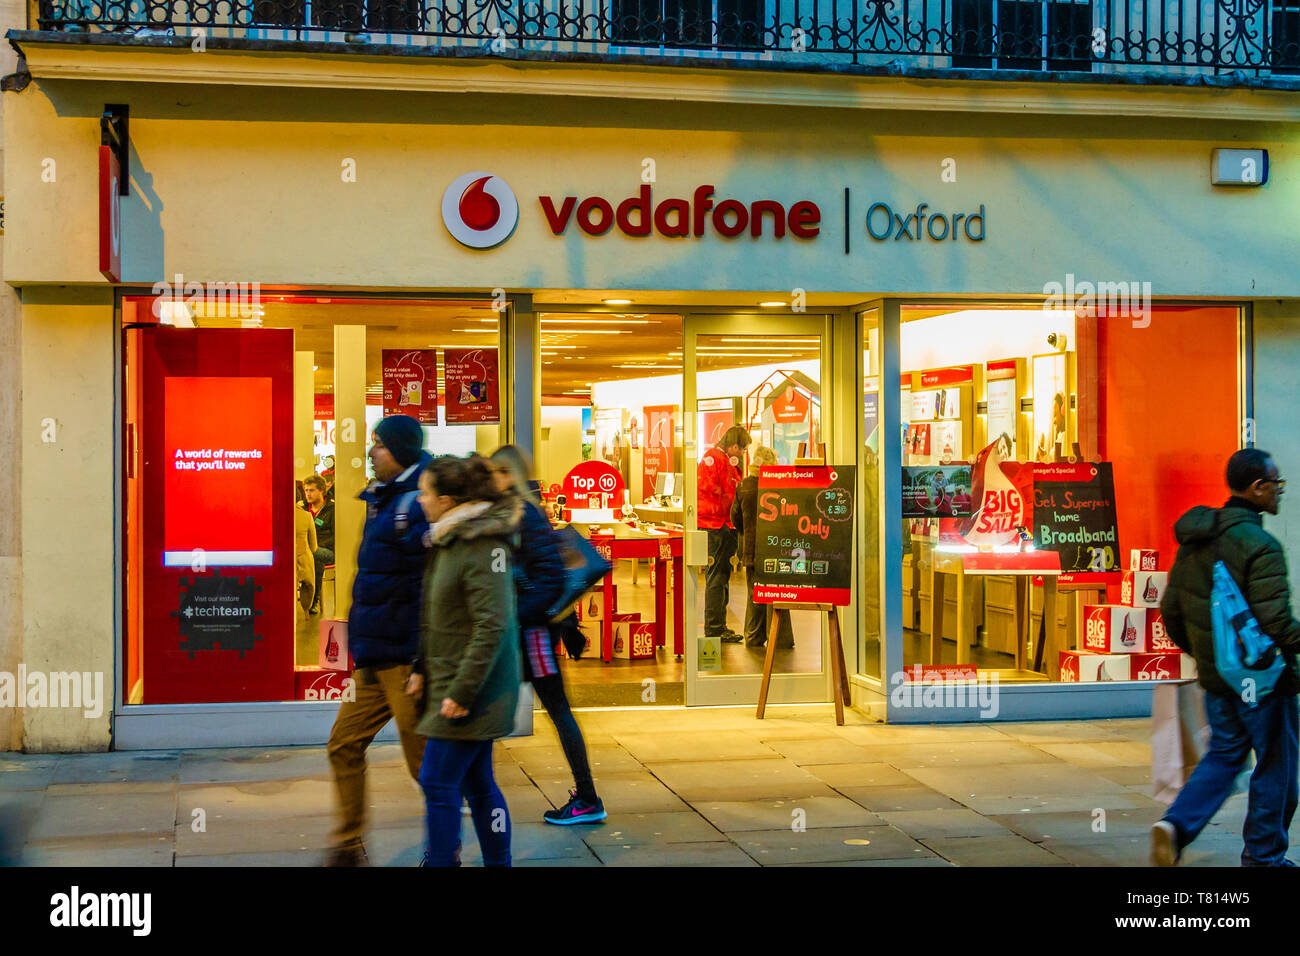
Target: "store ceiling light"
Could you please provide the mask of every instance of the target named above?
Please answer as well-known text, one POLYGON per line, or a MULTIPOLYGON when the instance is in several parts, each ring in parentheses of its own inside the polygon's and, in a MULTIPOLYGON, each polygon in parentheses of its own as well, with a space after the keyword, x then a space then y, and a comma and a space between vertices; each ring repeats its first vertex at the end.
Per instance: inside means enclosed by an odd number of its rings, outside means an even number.
POLYGON ((588 334, 629 334, 629 330, 605 329, 546 329, 542 331, 544 335, 565 335, 588 334))
MULTIPOLYGON (((767 341, 776 342, 783 345, 787 344, 802 343, 820 344, 821 340, 818 338, 793 338, 777 337, 767 341)), ((728 342, 748 342, 753 341, 759 337, 753 336, 745 337, 722 337, 719 341, 728 342)))
POLYGON ((624 305, 631 304, 633 300, 624 298, 607 298, 602 300, 602 302, 607 305, 624 305))
POLYGON ((619 325, 630 324, 645 325, 651 322, 647 319, 634 319, 620 316, 612 318, 577 318, 555 319, 544 319, 540 320, 542 324, 566 324, 570 325, 585 324, 615 324, 619 325))
MULTIPOLYGON (((770 351, 774 348, 784 347, 787 343, 783 341, 775 341, 766 345, 760 346, 698 346, 696 352, 716 352, 720 351, 733 352, 756 351, 770 351)), ((796 352, 816 351, 815 347, 799 346, 791 346, 787 351, 796 352)))
POLYGON ((774 300, 770 301, 764 301, 759 303, 759 307, 772 308, 779 308, 786 307, 788 303, 784 301, 779 301, 774 300))
POLYGON ((614 368, 625 369, 662 369, 681 370, 682 366, 679 364, 674 365, 652 364, 619 364, 613 366, 614 368))

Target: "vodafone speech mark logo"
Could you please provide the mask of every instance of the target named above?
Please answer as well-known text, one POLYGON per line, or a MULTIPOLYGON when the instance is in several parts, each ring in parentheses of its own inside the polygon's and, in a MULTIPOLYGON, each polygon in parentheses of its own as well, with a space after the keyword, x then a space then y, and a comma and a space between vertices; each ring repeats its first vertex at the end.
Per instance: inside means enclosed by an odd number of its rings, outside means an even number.
POLYGON ((503 242, 513 233, 518 221, 519 209, 516 197, 504 180, 492 174, 480 171, 467 173, 455 179, 445 191, 442 202, 442 218, 447 229, 456 240, 466 246, 477 249, 491 248, 503 242))

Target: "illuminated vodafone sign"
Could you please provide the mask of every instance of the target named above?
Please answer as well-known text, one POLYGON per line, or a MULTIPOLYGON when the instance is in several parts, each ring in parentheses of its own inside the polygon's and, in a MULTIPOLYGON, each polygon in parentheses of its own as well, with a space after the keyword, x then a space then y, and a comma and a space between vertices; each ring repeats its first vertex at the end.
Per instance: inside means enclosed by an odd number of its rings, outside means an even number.
MULTIPOLYGON (((700 185, 689 197, 665 197, 656 202, 651 185, 643 183, 635 195, 613 201, 600 196, 537 197, 546 225, 554 236, 564 235, 571 225, 589 236, 602 236, 615 231, 629 237, 700 238, 711 232, 723 237, 782 238, 813 239, 819 235, 822 223, 820 207, 809 199, 788 205, 767 198, 746 202, 733 198, 716 198, 714 185, 700 185)), ((519 205, 514 193, 504 180, 490 172, 479 171, 462 174, 450 183, 443 194, 441 213, 448 232, 463 245, 476 249, 489 249, 507 241, 519 221, 519 205)))
POLYGON ((756 200, 747 204, 737 199, 714 200, 715 186, 703 185, 695 189, 690 199, 672 197, 654 203, 651 185, 643 184, 636 195, 614 203, 598 195, 579 200, 574 196, 566 196, 557 204, 552 196, 539 196, 539 202, 548 225, 554 235, 562 235, 572 220, 583 233, 598 236, 616 230, 630 237, 645 237, 655 233, 666 238, 702 238, 709 230, 730 239, 746 233, 755 238, 766 235, 781 240, 787 233, 802 240, 816 238, 820 231, 821 211, 811 200, 798 201, 788 208, 776 200, 756 200))

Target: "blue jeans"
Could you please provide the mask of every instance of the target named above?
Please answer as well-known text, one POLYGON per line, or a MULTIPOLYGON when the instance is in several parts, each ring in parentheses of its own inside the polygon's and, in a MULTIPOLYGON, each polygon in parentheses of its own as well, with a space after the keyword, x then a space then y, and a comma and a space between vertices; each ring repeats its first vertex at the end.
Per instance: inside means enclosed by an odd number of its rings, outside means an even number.
POLYGON ((1285 866, 1289 828, 1298 803, 1300 754, 1297 732, 1300 716, 1296 698, 1270 695, 1253 708, 1238 699, 1206 694, 1206 713, 1211 732, 1209 749, 1163 819, 1176 826, 1180 848, 1194 841, 1230 794, 1237 774, 1242 770, 1253 748, 1257 765, 1251 774, 1242 859, 1243 866, 1285 866))
POLYGON ((427 866, 432 867, 460 866, 461 806, 463 797, 470 807, 485 866, 507 867, 511 865, 509 813, 502 794, 493 776, 492 755, 493 742, 436 739, 429 738, 418 779, 426 798, 428 845, 427 866))

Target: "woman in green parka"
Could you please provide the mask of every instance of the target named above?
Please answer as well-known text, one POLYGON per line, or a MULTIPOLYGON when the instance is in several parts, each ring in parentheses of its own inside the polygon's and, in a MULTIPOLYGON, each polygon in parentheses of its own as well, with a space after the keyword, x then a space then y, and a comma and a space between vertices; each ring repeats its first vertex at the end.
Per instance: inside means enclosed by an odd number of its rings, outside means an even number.
POLYGON ((486 461, 475 454, 468 458, 438 457, 430 463, 420 477, 420 503, 430 523, 430 555, 423 585, 421 655, 406 691, 425 702, 417 731, 428 739, 419 780, 426 797, 428 841, 426 866, 459 866, 462 795, 469 805, 486 866, 510 866, 510 815, 493 775, 492 747, 495 740, 512 733, 522 675, 510 554, 523 507, 515 495, 501 495, 486 461))

